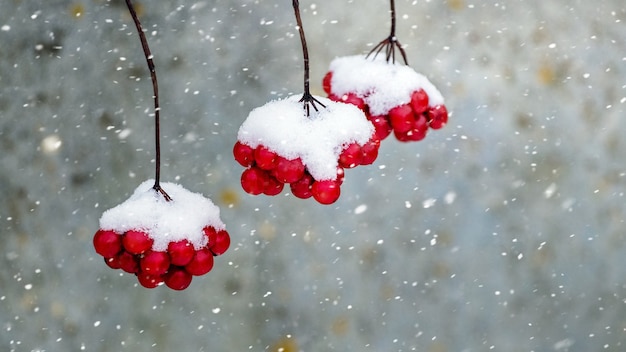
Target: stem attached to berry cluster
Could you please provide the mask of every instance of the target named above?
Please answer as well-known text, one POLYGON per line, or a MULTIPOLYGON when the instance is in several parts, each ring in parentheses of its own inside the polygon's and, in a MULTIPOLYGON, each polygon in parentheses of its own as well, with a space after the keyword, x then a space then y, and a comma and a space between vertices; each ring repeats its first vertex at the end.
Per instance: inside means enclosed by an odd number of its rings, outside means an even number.
POLYGON ((302 45, 303 54, 304 60, 304 93, 302 97, 299 101, 304 103, 304 107, 308 116, 310 116, 310 104, 317 112, 318 110, 316 103, 321 105, 322 107, 326 106, 320 102, 310 93, 309 64, 309 60, 308 51, 299 8, 299 0, 293 0, 293 6, 301 41, 302 45))
POLYGON ((155 183, 153 187, 154 190, 162 194, 166 201, 170 201, 173 199, 160 187, 160 111, 158 93, 158 85, 154 62, 153 61, 153 56, 150 51, 143 29, 135 10, 130 0, 126 0, 127 6, 137 29, 144 53, 146 58, 152 81, 154 96, 154 103, 155 107, 154 111, 155 121, 155 151, 156 155, 155 162, 155 183))
POLYGON ((389 36, 385 39, 379 43, 367 54, 366 58, 373 54, 374 59, 383 49, 385 49, 386 61, 389 62, 395 63, 395 49, 399 50, 404 61, 405 65, 408 65, 406 54, 402 46, 398 40, 395 34, 396 24, 396 19, 395 4, 394 0, 390 0, 391 10, 391 32, 389 36))

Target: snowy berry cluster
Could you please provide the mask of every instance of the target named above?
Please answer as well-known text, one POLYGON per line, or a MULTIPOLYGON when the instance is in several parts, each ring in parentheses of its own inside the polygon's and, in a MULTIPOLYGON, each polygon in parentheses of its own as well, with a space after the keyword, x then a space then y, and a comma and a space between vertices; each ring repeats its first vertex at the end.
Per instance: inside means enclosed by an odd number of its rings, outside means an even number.
POLYGON ((147 288, 154 288, 163 283, 173 290, 183 290, 189 286, 193 276, 205 275, 213 268, 214 256, 223 254, 230 247, 230 236, 219 219, 219 209, 209 200, 198 194, 192 193, 175 184, 163 183, 173 199, 167 200, 151 187, 153 181, 146 181, 140 185, 132 196, 125 202, 105 212, 100 219, 100 228, 95 234, 93 240, 95 251, 102 256, 109 267, 122 270, 136 275, 140 284, 147 288))
POLYGON ((380 141, 374 132, 374 128, 361 111, 352 105, 334 102, 317 96, 317 105, 310 107, 308 116, 302 102, 294 96, 287 99, 274 101, 252 111, 240 129, 233 151, 234 156, 238 163, 246 168, 241 175, 241 185, 246 192, 254 195, 263 194, 273 196, 281 193, 285 184, 289 184, 293 196, 304 199, 312 197, 321 204, 332 204, 339 198, 341 185, 344 178, 344 169, 373 163, 377 157, 380 141))
POLYGON ((204 231, 209 243, 214 245, 197 249, 187 240, 170 242, 166 251, 157 251, 152 249, 153 241, 145 231, 131 230, 121 234, 111 230, 98 230, 93 239, 96 252, 104 257, 106 264, 113 269, 121 269, 128 273, 136 274, 140 284, 147 288, 154 288, 163 282, 170 288, 176 290, 182 290, 188 287, 192 280, 192 276, 198 276, 206 274, 212 269, 214 261, 213 257, 224 253, 230 244, 229 234, 225 230, 217 231, 211 227, 206 227, 204 231))
POLYGON ((331 62, 329 71, 323 79, 323 87, 330 100, 344 102, 352 104, 363 110, 367 117, 376 128, 376 134, 381 141, 393 132, 397 139, 404 142, 424 140, 428 129, 441 129, 448 122, 448 113, 443 101, 443 97, 427 78, 407 66, 388 62, 384 59, 369 59, 364 56, 354 56, 337 58, 331 62))

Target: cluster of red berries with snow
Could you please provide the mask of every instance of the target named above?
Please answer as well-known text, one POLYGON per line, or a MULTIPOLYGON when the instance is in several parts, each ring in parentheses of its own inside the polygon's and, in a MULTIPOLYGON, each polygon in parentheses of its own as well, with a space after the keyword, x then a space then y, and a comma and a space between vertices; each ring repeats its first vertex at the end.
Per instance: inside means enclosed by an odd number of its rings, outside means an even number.
POLYGON ((219 209, 209 200, 198 194, 190 192, 178 185, 170 183, 163 183, 172 199, 168 200, 152 187, 153 181, 143 182, 127 201, 105 212, 100 219, 100 228, 94 235, 93 242, 96 252, 102 256, 109 267, 136 275, 140 284, 147 288, 154 288, 163 283, 170 288, 176 290, 183 290, 189 286, 193 276, 205 275, 213 268, 214 257, 222 254, 230 247, 230 237, 219 217, 219 209))
POLYGON ((321 204, 332 204, 339 198, 341 185, 344 178, 344 169, 373 163, 377 157, 380 142, 371 123, 367 120, 362 111, 349 104, 334 102, 325 98, 315 97, 317 104, 311 103, 307 110, 299 97, 293 96, 286 99, 274 101, 253 110, 240 128, 233 152, 235 158, 239 164, 246 168, 241 175, 241 185, 246 192, 254 195, 263 194, 272 196, 280 194, 285 184, 289 184, 293 196, 304 199, 312 197, 321 204))
POLYGON ((383 57, 370 59, 362 55, 353 56, 337 58, 331 62, 329 69, 323 80, 323 87, 330 100, 344 102, 352 104, 363 110, 367 117, 376 128, 376 134, 380 140, 385 139, 392 131, 397 139, 404 142, 417 141, 424 139, 429 129, 440 129, 448 122, 448 114, 442 95, 426 77, 416 72, 408 66, 389 62, 383 57))

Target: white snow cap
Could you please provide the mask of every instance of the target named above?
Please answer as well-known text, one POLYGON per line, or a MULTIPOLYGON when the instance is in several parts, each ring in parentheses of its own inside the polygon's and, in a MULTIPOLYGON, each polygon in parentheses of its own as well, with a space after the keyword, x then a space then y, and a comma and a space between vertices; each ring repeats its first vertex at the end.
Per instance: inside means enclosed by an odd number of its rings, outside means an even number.
POLYGON ((130 198, 117 206, 104 212, 100 219, 100 228, 104 230, 112 230, 118 233, 123 233, 130 230, 145 231, 154 241, 152 249, 156 251, 165 251, 169 243, 187 239, 197 250, 207 245, 207 239, 203 231, 204 227, 211 226, 218 230, 224 230, 225 226, 220 219, 220 210, 211 201, 200 194, 189 191, 176 183, 160 183, 161 187, 171 197, 173 201, 166 201, 163 195, 153 189, 154 180, 147 180, 138 186, 130 198))
POLYGON ((423 75, 417 72, 410 67, 399 63, 388 63, 383 55, 379 55, 374 59, 361 55, 335 58, 331 63, 328 69, 333 73, 331 81, 332 93, 339 96, 349 93, 353 93, 362 98, 369 106, 371 115, 376 116, 385 115, 394 107, 409 103, 413 92, 423 88, 429 97, 429 106, 444 105, 443 96, 431 82, 423 75))
POLYGON ((316 103, 317 111, 310 105, 310 116, 306 115, 303 102, 299 102, 302 96, 291 96, 285 99, 272 101, 252 111, 239 129, 238 140, 242 143, 254 148, 262 145, 287 159, 295 159, 299 157, 312 175, 317 180, 334 180, 337 176, 338 157, 345 146, 355 142, 360 145, 364 145, 370 139, 374 132, 374 127, 367 119, 364 113, 352 104, 334 102, 326 98, 314 97, 326 107, 316 103))

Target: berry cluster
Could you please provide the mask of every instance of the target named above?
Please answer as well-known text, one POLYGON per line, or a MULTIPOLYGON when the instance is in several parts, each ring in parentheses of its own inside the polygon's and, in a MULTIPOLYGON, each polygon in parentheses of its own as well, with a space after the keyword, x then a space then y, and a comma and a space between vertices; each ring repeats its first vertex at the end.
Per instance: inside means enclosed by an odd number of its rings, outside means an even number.
POLYGON ((187 239, 169 243, 165 251, 152 250, 154 241, 146 232, 139 230, 131 230, 121 233, 111 230, 100 229, 94 234, 93 242, 96 252, 104 257, 105 263, 113 269, 119 269, 137 276, 139 283, 146 288, 154 288, 163 283, 170 288, 176 290, 183 290, 189 286, 192 280, 192 276, 198 276, 206 274, 212 269, 214 261, 213 257, 224 253, 230 245, 230 238, 228 232, 224 230, 216 231, 212 226, 207 226, 203 230, 207 245, 197 250, 187 239))
POLYGON ((154 95, 155 147, 155 179, 144 181, 126 201, 104 212, 100 220, 99 230, 94 235, 93 244, 97 253, 102 256, 109 267, 122 270, 136 275, 140 284, 147 288, 155 288, 163 283, 170 288, 176 290, 183 290, 191 284, 192 277, 206 274, 213 268, 214 256, 223 254, 230 245, 230 237, 219 217, 219 209, 208 199, 199 194, 190 192, 179 185, 171 183, 163 183, 171 193, 166 192, 160 182, 160 113, 157 77, 153 59, 145 34, 131 0, 126 0, 126 4, 137 30, 150 73, 154 95))
POLYGON ((398 140, 403 142, 418 141, 424 139, 429 129, 440 129, 448 122, 448 112, 438 91, 422 76, 414 72, 408 72, 408 67, 385 62, 380 60, 375 61, 354 57, 344 60, 336 59, 331 66, 332 70, 327 73, 323 79, 323 88, 331 100, 353 104, 363 111, 375 127, 377 137, 381 140, 385 139, 392 131, 398 140), (415 78, 413 82, 402 82, 398 84, 404 91, 400 94, 391 93, 391 99, 385 94, 384 90, 392 90, 399 91, 399 87, 389 87, 390 83, 399 81, 401 75, 397 74, 399 67, 403 69, 402 78, 410 79, 415 78), (339 76, 340 82, 335 83, 342 88, 335 90, 334 76, 339 76), (372 108, 372 103, 378 106, 385 105, 384 109, 372 108), (361 65, 362 71, 355 70, 355 66, 361 65), (437 97, 429 96, 428 90, 437 97), (381 97, 389 101, 380 101, 381 97), (353 84, 345 81, 354 80, 353 84), (350 66, 344 63, 350 61, 350 66), (363 71, 371 74, 364 75, 363 71))
POLYGON ((321 107, 309 113, 296 96, 282 100, 271 102, 252 111, 242 126, 233 149, 234 158, 242 166, 246 168, 241 175, 241 185, 246 192, 253 195, 263 194, 273 196, 278 195, 284 189, 285 184, 289 184, 292 194, 299 198, 306 199, 312 197, 321 204, 332 204, 339 198, 341 185, 344 178, 344 169, 373 163, 377 159, 380 142, 371 123, 367 121, 363 112, 351 105, 331 101, 324 98, 317 102, 321 107))
POLYGON ((283 189, 285 184, 289 184, 292 194, 298 198, 305 199, 312 197, 321 204, 332 204, 340 197, 340 187, 344 179, 344 168, 351 168, 361 165, 368 165, 373 163, 377 157, 380 141, 374 137, 363 146, 356 143, 352 143, 346 146, 339 155, 336 179, 316 180, 311 174, 300 158, 288 159, 271 150, 262 144, 254 148, 237 140, 233 150, 234 157, 239 164, 246 168, 241 175, 241 185, 246 192, 253 195, 265 194, 271 196, 278 195, 283 189))
POLYGON ((119 269, 137 276, 139 283, 146 288, 154 288, 163 283, 173 290, 183 290, 189 286, 193 277, 207 274, 213 267, 214 257, 225 253, 230 245, 230 237, 220 219, 219 208, 201 194, 190 192, 178 184, 166 182, 162 185, 168 189, 167 193, 162 189, 156 190, 153 185, 154 180, 147 180, 139 185, 127 200, 104 212, 101 217, 99 229, 93 237, 93 244, 96 252, 103 257, 106 264, 113 269, 119 269))

